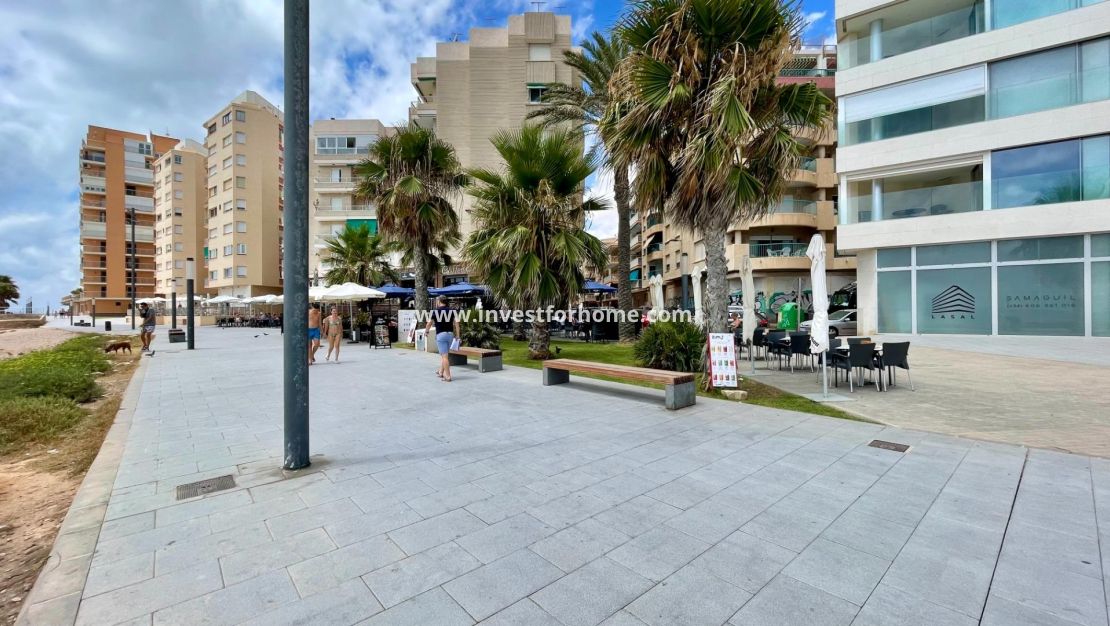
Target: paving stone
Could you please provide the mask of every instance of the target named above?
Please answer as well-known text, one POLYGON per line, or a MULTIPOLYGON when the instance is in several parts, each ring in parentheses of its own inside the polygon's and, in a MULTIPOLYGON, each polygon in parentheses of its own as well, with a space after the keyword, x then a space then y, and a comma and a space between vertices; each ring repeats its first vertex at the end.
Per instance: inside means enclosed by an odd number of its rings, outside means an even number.
POLYGON ((287 572, 279 570, 225 588, 155 612, 154 617, 154 626, 188 624, 234 625, 299 599, 287 572))
MULTIPOLYGON (((934 626, 977 626, 978 620, 930 602, 916 595, 880 583, 876 588, 853 622, 853 626, 902 626, 908 624, 918 624, 934 626)), ((1012 626, 1018 622, 1007 622, 1012 626)))
POLYGON ((288 570, 301 596, 304 597, 337 587, 349 579, 356 578, 389 564, 405 558, 404 552, 385 536, 381 535, 331 551, 289 566, 288 570))
POLYGON ((476 620, 482 620, 553 582, 563 575, 562 571, 529 550, 521 550, 472 571, 444 585, 444 589, 476 620))
POLYGON ((894 559, 912 534, 914 527, 897 523, 872 515, 849 509, 820 534, 822 538, 889 560, 894 559))
POLYGON ((602 557, 589 563, 549 585, 531 596, 533 601, 560 622, 569 626, 583 626, 597 624, 627 605, 650 588, 652 582, 607 558, 602 557))
POLYGON ((624 609, 623 610, 618 612, 603 622, 601 626, 646 626, 643 622, 624 609))
POLYGON ((608 554, 610 558, 649 579, 656 582, 661 581, 698 556, 708 548, 708 544, 669 527, 662 526, 631 540, 608 554))
POLYGON ((657 487, 656 482, 629 472, 628 472, 614 476, 587 488, 583 491, 600 499, 611 505, 616 505, 628 501, 657 487))
POLYGON ((321 528, 327 524, 364 513, 351 499, 340 499, 312 507, 302 509, 282 515, 274 516, 267 519, 266 523, 274 537, 279 539, 297 534, 316 528, 321 528))
POLYGON ((22 611, 22 620, 18 624, 36 625, 73 624, 77 615, 81 599, 81 593, 74 593, 27 605, 22 611))
POLYGON ((144 513, 103 522, 97 541, 104 542, 140 532, 153 529, 155 522, 155 514, 152 510, 144 513))
POLYGON ((432 517, 470 504, 490 497, 492 494, 474 485, 464 485, 459 487, 447 489, 405 501, 409 506, 423 517, 432 517))
POLYGON ((389 532, 390 538, 408 554, 415 554, 437 545, 456 540, 487 527, 485 523, 463 509, 457 509, 389 532))
POLYGON ((141 616, 218 590, 223 586, 218 563, 214 560, 199 565, 124 587, 83 600, 77 616, 76 625, 99 626, 141 616))
POLYGON ((460 576, 480 566, 481 562, 453 542, 448 542, 407 558, 403 559, 365 575, 363 579, 379 601, 386 607, 391 607, 460 576))
POLYGON ((863 605, 890 565, 889 561, 846 546, 819 538, 811 544, 783 570, 783 574, 861 606, 863 605))
POLYGON ((327 524, 324 528, 337 545, 342 546, 347 545, 421 521, 421 516, 402 502, 385 508, 367 513, 363 515, 345 518, 334 523, 327 524))
POLYGON ((306 508, 304 502, 295 493, 286 496, 267 500, 211 514, 209 520, 213 532, 219 532, 270 519, 295 511, 306 508))
POLYGON ((483 626, 563 626, 561 623, 529 599, 526 598, 504 609, 482 622, 483 626))
POLYGON ((685 567, 656 585, 629 605, 626 610, 650 626, 670 626, 676 624, 722 624, 751 598, 752 594, 722 580, 695 563, 685 567))
POLYGON ((335 549, 336 545, 322 529, 316 529, 282 540, 273 542, 231 554, 220 559, 220 564, 225 582, 231 584, 261 575, 271 570, 283 568, 335 549))
POLYGON ((846 626, 851 624, 859 609, 856 605, 789 577, 779 575, 750 600, 728 621, 735 626, 767 626, 772 624, 818 626, 846 626))
POLYGON ((99 531, 97 527, 86 528, 73 531, 63 527, 55 540, 53 552, 64 560, 71 559, 92 554, 97 544, 97 539, 99 531))
POLYGON ((527 514, 521 514, 486 527, 457 539, 457 544, 476 557, 483 563, 489 563, 552 534, 555 529, 527 514))
POLYGON ((155 553, 145 553, 95 567, 90 568, 83 592, 83 597, 89 597, 140 582, 154 577, 155 553))
POLYGON ((156 528, 176 523, 251 504, 252 500, 250 494, 243 490, 205 496, 200 499, 158 509, 156 513, 156 528))
POLYGON ((1039 559, 1003 554, 999 559, 990 588, 991 594, 1061 618, 1082 624, 1106 624, 1107 616, 1105 590, 1101 578, 1094 578, 1055 567, 1047 567, 1039 559))
POLYGON ((691 563, 719 578, 751 593, 757 592, 776 576, 798 554, 785 548, 739 531, 707 550, 691 563))
POLYGON ((646 532, 668 520, 680 514, 682 510, 654 499, 647 496, 639 496, 624 503, 595 515, 595 519, 629 536, 637 536, 646 532))
POLYGON ((588 519, 534 543, 530 549, 566 572, 575 570, 629 540, 628 536, 593 519, 588 519))
POLYGON ((426 626, 434 624, 438 626, 464 626, 476 623, 459 604, 440 587, 431 590, 384 611, 362 622, 358 626, 426 626))
POLYGON ((982 620, 977 623, 983 626, 1075 626, 1078 622, 1063 619, 1059 617, 1024 604, 1005 599, 993 594, 987 600, 982 620))
POLYGON ((156 576, 178 569, 185 568, 210 559, 215 559, 274 541, 264 522, 256 522, 244 526, 176 543, 156 552, 155 567, 156 576))
POLYGON ((190 540, 212 534, 207 518, 195 518, 177 524, 134 533, 106 541, 102 541, 97 544, 93 563, 94 567, 140 554, 155 551, 177 543, 190 540))
POLYGON ((577 492, 569 495, 557 498, 545 504, 529 509, 528 513, 535 518, 548 525, 555 528, 564 528, 590 517, 597 513, 608 510, 610 505, 598 497, 582 492, 577 492))
POLYGON ((667 520, 664 524, 708 543, 716 543, 731 534, 744 524, 757 515, 761 511, 755 509, 744 511, 710 498, 691 507, 680 514, 667 520))

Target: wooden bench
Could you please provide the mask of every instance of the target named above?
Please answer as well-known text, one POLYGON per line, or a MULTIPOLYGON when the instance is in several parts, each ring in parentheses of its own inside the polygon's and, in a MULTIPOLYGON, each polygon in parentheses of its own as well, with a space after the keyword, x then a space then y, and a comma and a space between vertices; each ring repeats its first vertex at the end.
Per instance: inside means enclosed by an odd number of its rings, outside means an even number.
POLYGON ((694 405, 696 400, 695 375, 691 373, 685 373, 662 370, 567 359, 552 359, 543 362, 543 385, 555 385, 569 382, 569 372, 586 373, 661 384, 665 384, 665 407, 674 410, 694 405))
POLYGON ((473 356, 478 357, 478 368, 479 372, 483 373, 502 370, 502 354, 501 350, 470 347, 460 347, 449 352, 448 357, 448 363, 451 365, 466 365, 469 356, 473 356))

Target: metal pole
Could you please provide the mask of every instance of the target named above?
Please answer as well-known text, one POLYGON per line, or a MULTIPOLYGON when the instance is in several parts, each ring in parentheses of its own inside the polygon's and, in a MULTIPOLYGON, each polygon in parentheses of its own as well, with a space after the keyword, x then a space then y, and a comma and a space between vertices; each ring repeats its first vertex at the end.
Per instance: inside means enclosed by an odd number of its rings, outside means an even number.
POLYGON ((130 231, 131 249, 130 261, 131 271, 131 325, 133 331, 136 327, 136 275, 137 271, 136 260, 135 220, 135 209, 132 207, 130 211, 131 233, 130 231))
POLYGON ((176 308, 176 280, 171 283, 172 288, 171 295, 171 329, 177 329, 176 308))
POLYGON ((305 329, 308 311, 308 214, 309 34, 309 0, 284 0, 284 105, 285 109, 284 160, 285 165, 283 291, 285 312, 283 320, 284 372, 284 445, 283 468, 291 470, 309 466, 309 383, 307 357, 308 341, 305 329))
POLYGON ((95 328, 96 324, 96 302, 95 297, 92 302, 92 306, 91 313, 92 317, 91 326, 95 328))
POLYGON ((822 382, 823 396, 824 400, 828 398, 827 373, 827 363, 826 358, 827 350, 821 353, 822 365, 823 378, 822 382))
POLYGON ((187 350, 192 350, 195 348, 194 341, 194 330, 195 326, 194 319, 194 290, 195 268, 194 259, 190 256, 186 261, 186 293, 187 301, 186 305, 187 313, 186 329, 187 350))

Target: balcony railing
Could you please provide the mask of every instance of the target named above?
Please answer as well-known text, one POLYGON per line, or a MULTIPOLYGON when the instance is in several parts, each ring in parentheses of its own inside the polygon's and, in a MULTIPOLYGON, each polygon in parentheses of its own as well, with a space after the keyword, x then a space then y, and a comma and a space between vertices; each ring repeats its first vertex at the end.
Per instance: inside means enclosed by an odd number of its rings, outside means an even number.
POLYGON ((368 146, 350 148, 344 147, 330 147, 326 148, 320 147, 316 147, 316 155, 337 155, 341 156, 348 155, 366 155, 370 151, 368 146))
POLYGON ((661 215, 657 213, 648 216, 646 222, 646 227, 649 228, 660 224, 664 221, 661 215))
POLYGON ((804 257, 809 243, 801 242, 772 242, 770 243, 754 243, 749 245, 749 253, 751 257, 756 258, 783 257, 804 257))
POLYGON ((834 76, 836 72, 836 68, 785 68, 780 71, 779 75, 785 77, 821 77, 834 76))
POLYGON ((375 212, 375 206, 368 204, 361 204, 359 205, 353 205, 336 207, 332 206, 321 206, 316 209, 316 213, 323 216, 332 215, 346 215, 350 213, 363 212, 375 212))
POLYGON ((817 159, 814 157, 802 157, 799 162, 798 168, 807 171, 816 173, 817 169, 817 159))
POLYGON ((662 243, 652 243, 644 248, 644 254, 650 254, 662 251, 662 243))
POLYGON ((816 215, 817 209, 817 202, 812 200, 788 199, 784 199, 773 209, 773 213, 778 214, 787 213, 816 215))
POLYGON ((104 153, 96 153, 84 152, 81 157, 83 160, 100 163, 105 163, 106 159, 104 153))
MULTIPOLYGON (((839 46, 838 66, 843 69, 853 67, 984 32, 986 23, 983 2, 968 2, 966 6, 952 11, 896 26, 882 31, 878 42, 869 34, 861 34, 855 39, 839 46)), ((881 17, 887 24, 898 17, 893 15, 881 17)), ((861 22, 856 29, 868 28, 868 24, 861 22)))
POLYGON ((327 190, 352 189, 357 183, 352 179, 348 179, 336 181, 329 179, 314 178, 313 181, 318 190, 327 190))

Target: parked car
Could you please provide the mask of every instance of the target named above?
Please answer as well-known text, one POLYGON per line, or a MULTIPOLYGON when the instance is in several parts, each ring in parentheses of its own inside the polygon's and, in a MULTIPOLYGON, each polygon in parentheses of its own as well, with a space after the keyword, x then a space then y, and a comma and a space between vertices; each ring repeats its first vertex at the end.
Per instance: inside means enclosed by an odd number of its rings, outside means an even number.
MULTIPOLYGON (((841 335, 848 336, 854 336, 857 332, 857 309, 842 309, 829 314, 829 328, 830 336, 836 337, 841 335)), ((800 331, 809 333, 812 325, 812 320, 800 323, 800 331)))
MULTIPOLYGON (((762 328, 768 328, 770 321, 768 317, 762 313, 757 311, 755 314, 757 322, 757 327, 762 328)), ((730 318, 729 322, 731 327, 734 318, 738 318, 743 319, 742 307, 740 311, 732 312, 730 306, 730 318)))

